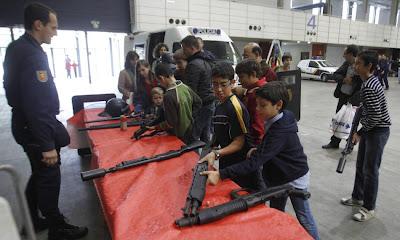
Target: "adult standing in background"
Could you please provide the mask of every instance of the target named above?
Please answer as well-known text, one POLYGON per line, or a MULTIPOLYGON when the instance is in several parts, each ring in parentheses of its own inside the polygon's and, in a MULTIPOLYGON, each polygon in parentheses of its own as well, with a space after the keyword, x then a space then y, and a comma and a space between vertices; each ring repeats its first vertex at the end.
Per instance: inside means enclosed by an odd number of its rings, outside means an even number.
POLYGON ((71 64, 71 60, 68 55, 66 55, 65 62, 65 67, 67 74, 67 78, 70 78, 71 80, 71 69, 72 65, 71 64))
POLYGON ((151 66, 151 70, 154 74, 155 71, 155 67, 158 66, 156 65, 162 62, 161 59, 161 57, 165 52, 166 54, 169 50, 168 46, 164 43, 161 42, 156 45, 153 50, 153 54, 154 60, 151 66))
POLYGON ((120 71, 118 82, 118 89, 121 94, 122 94, 122 98, 124 101, 131 100, 132 100, 133 94, 136 90, 137 89, 136 84, 136 66, 137 62, 139 59, 139 55, 134 51, 129 51, 126 56, 124 67, 124 69, 120 71))
POLYGON ((268 82, 273 81, 277 79, 277 75, 276 74, 271 68, 272 67, 267 67, 264 65, 268 64, 266 60, 262 58, 262 50, 260 46, 256 43, 255 42, 251 42, 247 44, 246 44, 243 51, 243 58, 245 59, 249 59, 254 60, 258 63, 264 67, 262 68, 264 71, 260 73, 259 79, 268 82))
POLYGON ((51 44, 51 38, 57 34, 58 23, 55 11, 44 5, 33 2, 24 9, 24 20, 25 34, 8 46, 4 63, 4 86, 8 103, 12 108, 12 132, 16 142, 22 146, 30 161, 32 172, 26 190, 26 195, 35 230, 39 231, 49 228, 48 240, 71 239, 77 239, 85 236, 88 232, 87 227, 78 227, 67 223, 59 208, 59 197, 61 181, 60 164, 60 148, 69 145, 70 139, 64 125, 55 118, 59 113, 59 100, 57 90, 49 66, 47 56, 41 46, 42 43, 51 44), (39 217, 39 211, 45 218, 39 217))
MULTIPOLYGON (((360 88, 361 90, 362 81, 358 75, 359 74, 355 74, 355 66, 354 68, 355 59, 358 53, 358 47, 354 45, 350 45, 346 47, 343 56, 345 61, 342 65, 338 70, 334 72, 331 78, 337 81, 337 85, 334 93, 334 97, 338 98, 338 102, 336 110, 336 114, 340 110, 343 105, 349 102, 354 106, 358 106, 360 102, 359 94, 360 88)), ((321 147, 324 149, 335 149, 339 148, 339 145, 342 139, 335 137, 333 134, 329 143, 321 147)))
POLYGON ((183 51, 188 63, 185 70, 185 78, 184 83, 190 87, 202 100, 202 106, 195 117, 195 122, 193 132, 195 139, 199 139, 207 143, 210 141, 211 131, 211 119, 215 110, 215 97, 212 88, 212 78, 211 80, 212 64, 213 60, 201 50, 198 39, 191 35, 184 38, 181 43, 183 51))

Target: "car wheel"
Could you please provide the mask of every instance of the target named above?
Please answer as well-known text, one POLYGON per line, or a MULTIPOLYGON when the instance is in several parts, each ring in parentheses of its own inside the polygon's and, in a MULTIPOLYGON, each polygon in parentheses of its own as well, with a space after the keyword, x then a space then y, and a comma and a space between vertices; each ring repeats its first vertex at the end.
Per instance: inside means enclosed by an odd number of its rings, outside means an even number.
POLYGON ((322 74, 321 77, 321 79, 323 82, 327 82, 328 80, 328 76, 326 74, 322 74))

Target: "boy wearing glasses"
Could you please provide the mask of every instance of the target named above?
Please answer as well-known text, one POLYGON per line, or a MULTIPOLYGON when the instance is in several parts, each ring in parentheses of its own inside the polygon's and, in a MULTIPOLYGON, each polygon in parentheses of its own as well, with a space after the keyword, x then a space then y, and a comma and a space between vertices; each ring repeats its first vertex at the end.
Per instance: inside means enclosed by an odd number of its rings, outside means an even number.
MULTIPOLYGON (((213 91, 219 102, 214 115, 212 119, 212 123, 214 127, 214 134, 212 146, 215 147, 214 150, 205 156, 201 161, 212 161, 219 160, 219 169, 223 169, 227 167, 242 161, 246 161, 246 155, 250 148, 248 137, 250 118, 248 111, 244 105, 232 92, 232 88, 234 81, 234 71, 232 67, 229 63, 219 62, 212 68, 212 79, 213 91)), ((259 190, 265 187, 260 171, 255 171, 243 176, 232 177, 232 180, 242 187, 254 190, 259 190)))

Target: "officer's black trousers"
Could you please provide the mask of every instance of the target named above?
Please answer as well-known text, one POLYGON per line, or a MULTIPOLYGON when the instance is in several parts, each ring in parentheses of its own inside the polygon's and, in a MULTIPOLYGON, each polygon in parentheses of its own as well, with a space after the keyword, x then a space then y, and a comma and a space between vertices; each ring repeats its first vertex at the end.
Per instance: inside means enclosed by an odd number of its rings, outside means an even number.
MULTIPOLYGON (((37 145, 25 145, 24 149, 30 161, 32 170, 32 174, 28 182, 26 189, 26 195, 33 221, 38 218, 38 211, 39 209, 43 216, 49 219, 60 217, 60 212, 58 207, 60 188, 61 181, 60 168, 60 160, 55 166, 47 166, 41 161, 43 158, 42 153, 37 145)), ((57 150, 58 154, 59 150, 57 150)))

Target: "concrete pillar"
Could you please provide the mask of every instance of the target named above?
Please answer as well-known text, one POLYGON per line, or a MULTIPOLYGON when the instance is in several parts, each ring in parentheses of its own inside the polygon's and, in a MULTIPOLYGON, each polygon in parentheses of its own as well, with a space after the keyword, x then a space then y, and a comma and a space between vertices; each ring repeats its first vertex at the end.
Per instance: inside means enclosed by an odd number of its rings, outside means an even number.
POLYGON ((399 1, 397 0, 392 0, 392 2, 390 12, 390 17, 389 24, 392 25, 396 25, 397 11, 398 13, 399 1))

